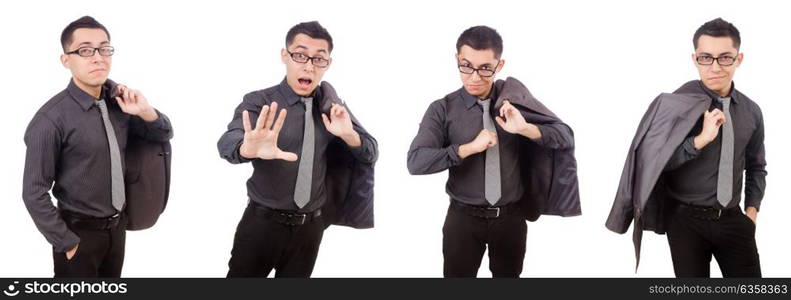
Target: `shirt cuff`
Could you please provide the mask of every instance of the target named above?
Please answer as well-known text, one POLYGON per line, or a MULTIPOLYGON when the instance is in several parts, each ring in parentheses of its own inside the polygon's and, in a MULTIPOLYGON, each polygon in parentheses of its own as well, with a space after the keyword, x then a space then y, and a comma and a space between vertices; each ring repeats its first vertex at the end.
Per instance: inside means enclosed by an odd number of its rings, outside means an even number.
POLYGON ((690 155, 691 157, 689 158, 695 158, 700 152, 700 150, 694 148, 694 137, 688 137, 684 142, 682 145, 686 153, 690 155))
POLYGON ((237 160, 241 163, 244 163, 253 161, 255 159, 250 159, 243 157, 240 153, 240 148, 243 142, 243 139, 239 141, 235 148, 234 153, 233 155, 239 159, 237 160))
POLYGON ((454 144, 447 147, 448 155, 451 165, 451 166, 455 166, 460 164, 462 160, 458 153, 460 145, 458 144, 454 144))
POLYGON ((70 230, 67 230, 66 234, 59 244, 54 246, 56 252, 64 253, 72 249, 77 246, 80 242, 80 238, 70 230))
POLYGON ((367 140, 361 133, 360 136, 360 140, 361 144, 359 146, 355 147, 349 146, 347 143, 346 145, 349 150, 355 158, 361 160, 365 160, 367 147, 367 140))
POLYGON ((751 199, 745 199, 745 212, 747 207, 755 207, 757 211, 760 211, 761 200, 751 199))

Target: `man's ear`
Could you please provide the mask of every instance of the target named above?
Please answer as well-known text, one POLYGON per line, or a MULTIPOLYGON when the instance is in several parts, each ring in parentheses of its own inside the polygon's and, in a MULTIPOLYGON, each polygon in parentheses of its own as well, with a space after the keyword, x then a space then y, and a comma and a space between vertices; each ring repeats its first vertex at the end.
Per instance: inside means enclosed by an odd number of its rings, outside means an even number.
POLYGON ((691 60, 692 58, 693 65, 697 67, 698 66, 696 58, 696 53, 692 53, 691 56, 691 60))
POLYGON ((505 65, 505 61, 504 59, 500 59, 496 69, 497 72, 500 72, 504 66, 505 65))
POLYGON ((287 53, 286 49, 281 49, 281 59, 282 63, 286 64, 288 62, 289 56, 288 51, 287 53))
POLYGON ((61 64, 62 62, 63 67, 68 69, 69 67, 68 65, 69 55, 65 54, 61 54, 60 58, 61 64))
POLYGON ((739 67, 743 60, 744 55, 742 54, 744 53, 739 53, 736 57, 736 61, 735 66, 738 67, 739 67))

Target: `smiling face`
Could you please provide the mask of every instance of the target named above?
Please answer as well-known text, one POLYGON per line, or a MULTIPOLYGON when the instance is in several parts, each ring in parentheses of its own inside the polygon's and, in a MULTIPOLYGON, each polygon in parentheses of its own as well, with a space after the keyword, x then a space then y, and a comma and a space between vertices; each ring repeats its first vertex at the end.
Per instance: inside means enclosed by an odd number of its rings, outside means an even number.
POLYGON ((697 48, 692 56, 693 61, 699 73, 700 79, 706 87, 721 96, 726 96, 730 91, 732 81, 736 70, 743 60, 743 55, 734 47, 733 40, 729 37, 715 37, 707 35, 701 35, 698 40, 698 44, 697 48), (723 66, 716 60, 710 65, 702 65, 697 62, 698 58, 707 56, 715 58, 726 57, 730 57, 735 58, 735 62, 729 66, 723 66))
MULTIPOLYGON (((107 80, 112 64, 112 56, 101 56, 97 50, 92 57, 82 57, 77 54, 62 54, 60 58, 63 65, 71 71, 73 79, 76 85, 87 92, 97 91, 101 91, 101 86, 107 80)), ((72 41, 65 51, 70 52, 84 47, 95 48, 111 45, 108 37, 104 30, 93 28, 81 28, 74 31, 72 35, 72 41)))
POLYGON ((331 64, 329 45, 328 41, 323 39, 315 39, 305 34, 297 34, 287 49, 281 50, 281 57, 282 61, 286 67, 286 77, 287 83, 295 93, 301 96, 310 96, 321 81, 324 74, 331 64), (325 67, 316 67, 310 59, 306 63, 301 63, 294 60, 288 52, 314 58, 322 58, 328 60, 329 64, 325 67))
POLYGON ((504 65, 504 60, 500 60, 495 56, 495 52, 491 49, 477 50, 467 45, 460 47, 460 52, 455 55, 459 66, 465 66, 477 69, 484 69, 496 71, 494 75, 489 77, 480 76, 478 70, 470 74, 460 73, 461 80, 466 91, 471 95, 483 100, 489 95, 496 76, 496 72, 500 71, 504 65))

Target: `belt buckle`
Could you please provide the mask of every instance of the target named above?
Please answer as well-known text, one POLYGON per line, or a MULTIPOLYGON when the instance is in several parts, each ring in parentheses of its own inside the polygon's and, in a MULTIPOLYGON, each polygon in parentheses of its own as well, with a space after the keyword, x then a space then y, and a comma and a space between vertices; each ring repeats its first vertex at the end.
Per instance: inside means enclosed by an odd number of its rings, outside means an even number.
POLYGON ((301 220, 300 224, 297 225, 304 225, 305 223, 307 214, 298 214, 302 217, 301 220))
POLYGON ((286 224, 294 226, 298 225, 304 225, 306 220, 306 214, 292 213, 280 213, 288 220, 286 224), (293 217, 294 219, 296 217, 300 217, 302 218, 298 221, 292 221, 293 217))
POLYGON ((120 215, 121 214, 117 213, 112 216, 104 220, 104 229, 110 229, 114 227, 117 223, 115 225, 112 223, 116 222, 120 215))
POLYGON ((495 210, 496 214, 493 218, 498 218, 500 214, 500 207, 490 207, 485 209, 488 211, 493 210, 495 210))
POLYGON ((716 220, 719 220, 722 214, 722 209, 717 209, 717 215, 716 220))

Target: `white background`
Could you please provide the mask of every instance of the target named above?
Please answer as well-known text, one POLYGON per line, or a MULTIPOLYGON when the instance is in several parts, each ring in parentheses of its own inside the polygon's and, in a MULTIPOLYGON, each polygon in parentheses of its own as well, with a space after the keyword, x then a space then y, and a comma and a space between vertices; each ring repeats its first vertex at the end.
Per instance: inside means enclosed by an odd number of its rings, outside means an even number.
MULTIPOLYGON (((737 88, 761 105, 765 119, 768 172, 766 194, 758 220, 757 238, 764 277, 791 277, 788 236, 790 206, 785 188, 789 182, 788 102, 789 6, 780 1, 771 4, 741 1, 667 1, 637 4, 632 1, 549 1, 538 3, 490 1, 393 1, 386 3, 339 1, 174 2, 154 1, 3 1, 0 5, 0 96, 2 108, 0 139, 0 277, 52 277, 51 248, 33 224, 21 198, 25 127, 43 102, 66 87, 71 74, 59 64, 61 29, 83 15, 92 15, 109 28, 116 51, 111 78, 141 90, 155 107, 168 114, 175 127, 173 177, 169 206, 154 229, 128 233, 124 277, 225 277, 234 232, 246 203, 245 182, 252 170, 251 164, 231 165, 219 157, 215 144, 245 93, 277 84, 286 72, 278 57, 288 28, 301 21, 319 20, 335 38, 334 62, 324 79, 332 83, 366 127, 379 140, 380 156, 376 170, 376 229, 361 230, 333 227, 326 231, 313 275, 317 277, 438 277, 442 275, 441 230, 448 201, 443 187, 448 173, 410 177, 406 168, 406 153, 428 104, 461 86, 453 55, 458 34, 470 26, 484 24, 497 29, 504 38, 506 66, 498 77, 515 76, 575 130, 583 216, 570 218, 546 217, 528 225, 527 253, 522 277, 635 277, 631 232, 620 236, 604 228, 630 141, 649 102, 660 92, 669 92, 697 75, 690 57, 695 28, 720 15, 741 30, 745 59, 736 76, 737 88)), ((636 276, 671 277, 674 273, 665 236, 645 233, 642 264, 636 276)), ((479 276, 491 276, 484 259, 479 276)), ((716 263, 712 263, 712 276, 721 276, 716 263)))

